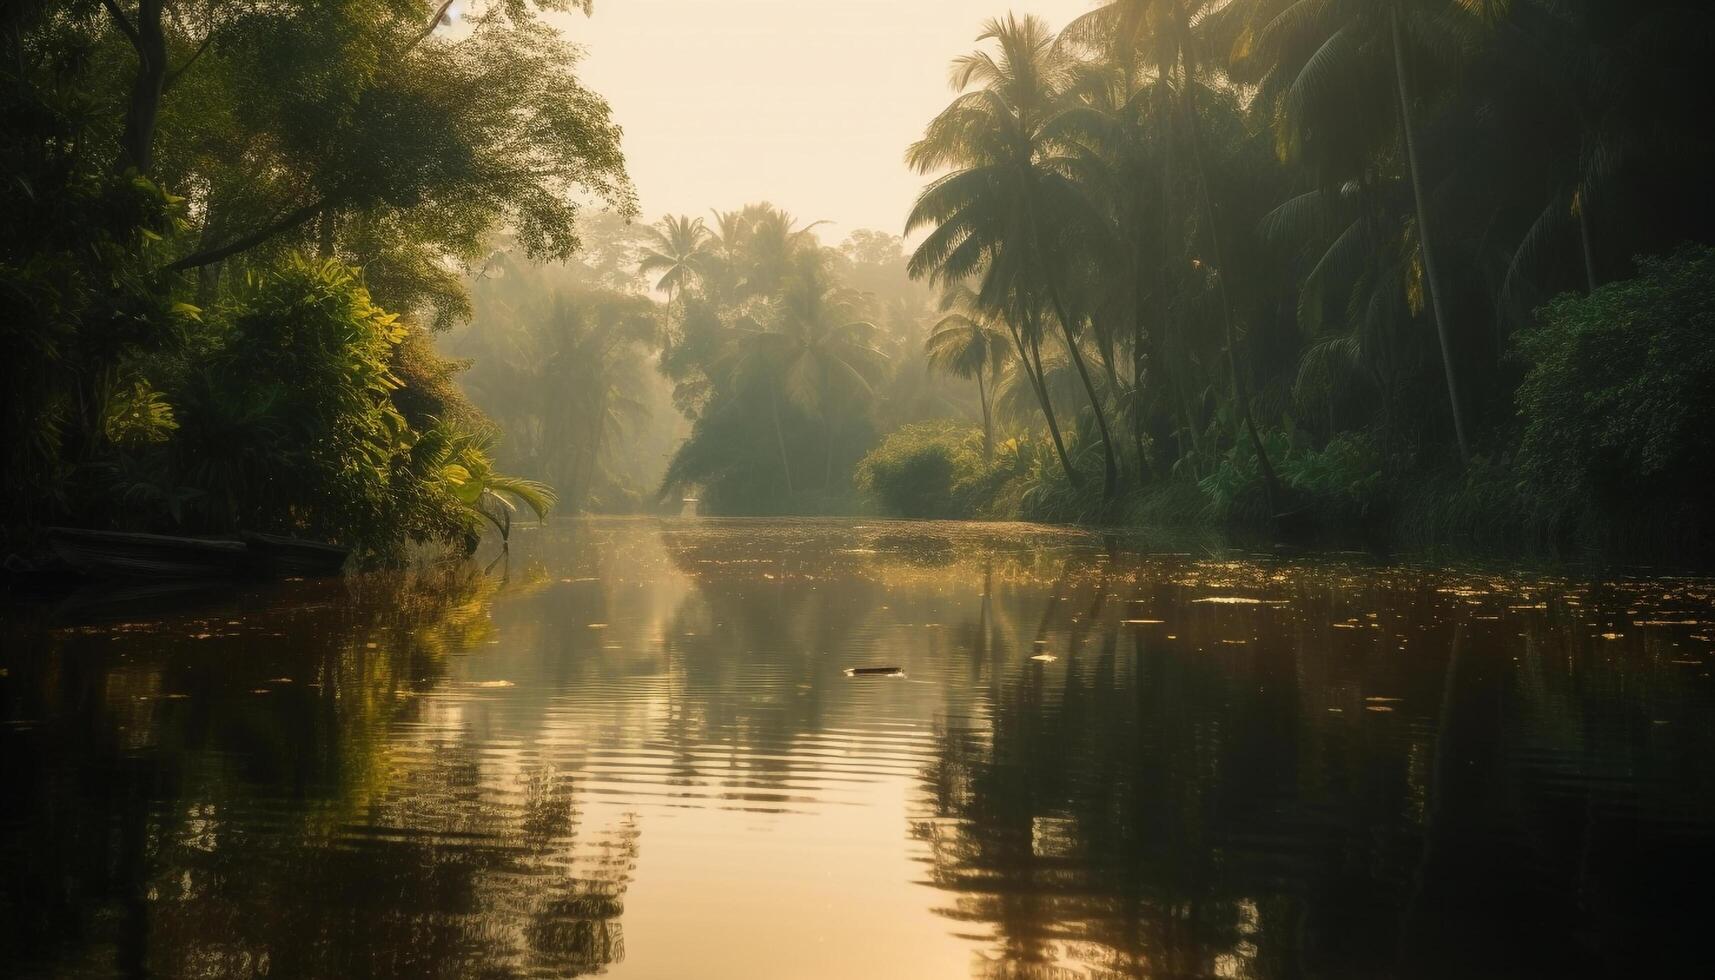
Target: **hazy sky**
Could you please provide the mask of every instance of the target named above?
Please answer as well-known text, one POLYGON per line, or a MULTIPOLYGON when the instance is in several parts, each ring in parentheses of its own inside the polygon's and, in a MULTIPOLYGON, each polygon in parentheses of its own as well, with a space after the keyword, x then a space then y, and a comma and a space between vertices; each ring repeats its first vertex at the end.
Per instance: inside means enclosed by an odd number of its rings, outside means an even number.
MULTIPOLYGON (((970 49, 983 19, 1008 11, 1006 0, 596 0, 594 17, 571 16, 559 23, 588 51, 580 76, 608 99, 624 129, 624 148, 647 221, 669 212, 706 215, 711 207, 732 208, 751 200, 770 200, 805 220, 824 219, 837 223, 821 237, 835 244, 854 228, 874 227, 898 234, 922 180, 903 164, 903 152, 951 96, 946 79, 950 59, 970 49)), ((1091 6, 1090 0, 1015 0, 1010 9, 1042 15, 1055 29, 1091 6)))

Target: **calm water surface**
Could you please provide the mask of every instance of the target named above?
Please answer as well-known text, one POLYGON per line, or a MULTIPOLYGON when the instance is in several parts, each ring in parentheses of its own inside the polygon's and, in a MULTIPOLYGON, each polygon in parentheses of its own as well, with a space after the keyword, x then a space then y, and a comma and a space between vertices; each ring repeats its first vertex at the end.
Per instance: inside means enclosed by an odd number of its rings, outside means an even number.
POLYGON ((1169 554, 1147 542, 1022 526, 621 520, 565 522, 524 533, 497 566, 195 596, 89 596, 62 608, 13 611, 0 631, 0 974, 29 976, 819 978, 1425 977, 1708 976, 1715 854, 1715 587, 1708 580, 1619 577, 1604 581, 1501 569, 1434 571, 1343 556, 1285 559, 1225 553, 1169 554), (855 666, 900 666, 904 677, 845 676, 855 666))

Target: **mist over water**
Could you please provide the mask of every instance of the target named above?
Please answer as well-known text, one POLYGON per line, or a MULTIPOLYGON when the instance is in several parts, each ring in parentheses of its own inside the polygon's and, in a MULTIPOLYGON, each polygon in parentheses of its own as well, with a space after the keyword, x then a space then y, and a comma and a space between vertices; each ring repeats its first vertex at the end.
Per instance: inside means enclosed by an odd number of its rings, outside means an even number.
POLYGON ((1519 976, 1685 975, 1703 960, 1704 880, 1715 865, 1714 609, 1707 580, 1578 577, 1498 567, 1437 570, 1336 555, 1292 560, 1022 525, 575 519, 515 532, 510 555, 492 566, 188 597, 180 612, 137 614, 121 594, 6 613, 0 683, 0 957, 20 975, 814 977, 1519 976), (864 667, 901 667, 903 677, 845 675, 864 667))

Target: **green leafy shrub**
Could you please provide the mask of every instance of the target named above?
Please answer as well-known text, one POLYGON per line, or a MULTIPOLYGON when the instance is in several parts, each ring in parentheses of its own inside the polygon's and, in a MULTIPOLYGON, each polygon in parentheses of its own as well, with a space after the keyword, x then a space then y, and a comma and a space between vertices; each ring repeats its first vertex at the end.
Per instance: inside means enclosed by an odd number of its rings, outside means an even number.
POLYGON ((1293 495, 1295 506, 1305 507, 1322 522, 1362 522, 1377 508, 1382 498, 1383 459, 1372 435, 1366 432, 1338 433, 1319 449, 1295 447, 1281 458, 1279 467, 1281 478, 1293 495))
MULTIPOLYGON (((1320 524, 1362 522, 1380 507, 1384 496, 1384 459, 1372 435, 1366 432, 1339 433, 1317 448, 1290 421, 1284 429, 1263 432, 1263 442, 1285 494, 1281 507, 1301 512, 1320 524)), ((1214 470, 1198 484, 1207 497, 1212 517, 1232 523, 1264 523, 1270 519, 1259 462, 1249 440, 1241 440, 1220 458, 1214 470)))
MULTIPOLYGON (((1247 439, 1239 439, 1232 448, 1219 458, 1213 470, 1198 483, 1208 499, 1210 515, 1221 522, 1263 524, 1271 519, 1264 490, 1261 467, 1251 442, 1247 439)), ((1262 433, 1262 441, 1278 474, 1287 458, 1294 450, 1295 432, 1275 430, 1262 433)))
POLYGON ((983 430, 964 421, 942 420, 906 425, 890 433, 859 463, 853 479, 860 492, 882 511, 895 516, 922 519, 1016 519, 1026 510, 1026 500, 1036 488, 1055 478, 1056 467, 1043 444, 1027 435, 1002 439, 994 445, 991 460, 983 462, 983 430))
POLYGON ((491 523, 506 535, 518 500, 542 518, 556 501, 550 487, 497 473, 491 463, 495 433, 462 400, 446 398, 443 362, 427 348, 399 357, 409 333, 396 316, 377 307, 354 272, 341 264, 296 256, 270 271, 255 274, 221 332, 219 344, 190 375, 179 398, 180 426, 174 445, 181 482, 195 492, 193 508, 206 530, 255 529, 297 534, 351 544, 385 560, 407 541, 456 543, 472 548, 483 525, 491 523), (426 366, 430 390, 401 399, 406 384, 391 369, 401 362, 426 366), (401 400, 424 411, 450 405, 465 411, 446 419, 424 414, 414 426, 398 406, 401 400))
POLYGON ((1599 519, 1613 530, 1636 524, 1676 527, 1675 536, 1706 530, 1715 460, 1706 447, 1715 425, 1715 249, 1690 246, 1667 257, 1641 260, 1638 278, 1605 286, 1586 296, 1562 296, 1543 311, 1538 325, 1520 334, 1516 345, 1529 365, 1516 402, 1523 428, 1517 467, 1534 495, 1565 528, 1599 519))
POLYGON ((855 485, 889 515, 915 519, 942 519, 972 516, 960 490, 978 481, 984 472, 980 448, 981 430, 964 423, 940 421, 906 425, 886 435, 859 463, 855 473, 855 485), (975 449, 970 445, 973 433, 978 441, 975 449))

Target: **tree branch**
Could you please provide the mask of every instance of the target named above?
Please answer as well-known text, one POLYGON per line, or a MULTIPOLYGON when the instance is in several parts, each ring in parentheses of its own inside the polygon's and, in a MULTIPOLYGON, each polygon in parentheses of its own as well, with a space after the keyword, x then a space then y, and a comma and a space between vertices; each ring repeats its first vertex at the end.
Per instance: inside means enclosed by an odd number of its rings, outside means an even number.
POLYGON ((204 40, 186 61, 168 75, 163 84, 163 92, 170 90, 182 74, 199 58, 208 50, 214 35, 212 27, 204 40))
POLYGON ((401 49, 400 54, 405 54, 431 35, 452 6, 454 0, 443 0, 433 16, 422 30, 401 49))
POLYGON ((167 265, 164 270, 172 272, 183 271, 209 265, 254 247, 282 233, 305 223, 333 204, 333 198, 322 198, 312 203, 290 211, 271 224, 236 239, 226 244, 192 253, 167 265))
POLYGON ((130 40, 134 47, 141 48, 141 40, 137 29, 125 15, 114 0, 102 0, 102 4, 115 22, 120 31, 130 40))

